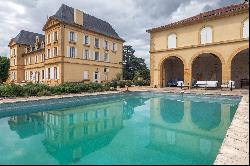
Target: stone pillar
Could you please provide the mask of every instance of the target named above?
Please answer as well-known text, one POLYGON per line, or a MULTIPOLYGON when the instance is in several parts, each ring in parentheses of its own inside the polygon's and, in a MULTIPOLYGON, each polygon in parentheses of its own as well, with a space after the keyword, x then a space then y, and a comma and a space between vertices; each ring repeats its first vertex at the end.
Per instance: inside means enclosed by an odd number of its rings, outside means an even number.
POLYGON ((229 64, 222 63, 222 83, 225 83, 229 81, 230 79, 231 81, 231 65, 229 64))
POLYGON ((192 82, 192 75, 191 70, 192 72, 191 67, 185 66, 184 67, 184 84, 187 85, 191 86, 192 84, 191 80, 192 82))

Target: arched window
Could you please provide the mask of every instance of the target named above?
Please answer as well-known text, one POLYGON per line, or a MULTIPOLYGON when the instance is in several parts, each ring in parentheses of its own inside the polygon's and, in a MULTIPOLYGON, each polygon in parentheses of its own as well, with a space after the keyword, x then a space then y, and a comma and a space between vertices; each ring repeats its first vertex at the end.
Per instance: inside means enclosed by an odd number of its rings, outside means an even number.
POLYGON ((249 38, 249 18, 248 18, 244 21, 243 26, 243 38, 249 38))
POLYGON ((177 44, 177 38, 176 34, 172 34, 168 36, 168 48, 170 49, 178 47, 177 46, 176 42, 177 44))
POLYGON ((212 28, 210 27, 204 27, 201 31, 201 35, 200 33, 201 37, 201 44, 213 43, 212 42, 212 37, 213 39, 212 35, 213 37, 212 32, 212 28))

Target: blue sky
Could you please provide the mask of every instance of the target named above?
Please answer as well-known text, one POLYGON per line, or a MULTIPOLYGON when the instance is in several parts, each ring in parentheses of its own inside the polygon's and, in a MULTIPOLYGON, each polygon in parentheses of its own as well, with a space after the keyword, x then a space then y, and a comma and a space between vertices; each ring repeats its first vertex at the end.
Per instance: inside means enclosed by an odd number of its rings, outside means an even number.
POLYGON ((206 11, 228 5, 230 4, 243 2, 243 0, 104 0, 52 0, 0 0, 0 16, 1 20, 0 25, 0 55, 8 56, 9 53, 8 44, 11 38, 15 37, 22 29, 39 33, 43 33, 42 28, 46 21, 47 17, 54 14, 58 9, 62 3, 72 7, 77 8, 87 13, 109 22, 113 26, 120 36, 126 40, 126 44, 131 44, 136 51, 135 55, 144 58, 149 66, 149 34, 146 33, 146 29, 163 25, 183 19, 200 13, 206 11))

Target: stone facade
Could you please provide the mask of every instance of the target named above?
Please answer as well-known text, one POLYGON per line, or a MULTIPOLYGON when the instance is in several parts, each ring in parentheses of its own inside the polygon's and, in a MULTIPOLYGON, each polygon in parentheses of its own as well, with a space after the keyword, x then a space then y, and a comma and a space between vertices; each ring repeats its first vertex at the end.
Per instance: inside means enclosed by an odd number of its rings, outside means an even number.
MULTIPOLYGON (((165 80, 170 79, 165 77, 166 60, 167 62, 170 57, 175 57, 182 61, 184 66, 184 79, 183 77, 184 84, 191 86, 194 81, 200 79, 196 74, 201 72, 201 79, 206 80, 215 80, 221 83, 225 83, 232 79, 232 73, 238 73, 238 70, 233 69, 232 62, 233 59, 238 58, 238 55, 244 54, 247 65, 241 60, 237 60, 242 62, 237 62, 236 66, 242 65, 241 73, 248 72, 246 75, 249 75, 248 65, 249 67, 249 57, 248 53, 249 47, 249 3, 242 3, 244 4, 233 5, 207 12, 181 21, 157 28, 147 30, 150 34, 150 56, 151 64, 150 62, 151 78, 151 86, 164 87, 166 86, 165 80), (220 61, 214 61, 210 58, 211 62, 202 63, 195 67, 196 61, 204 55, 210 55, 210 57, 216 57, 220 61), (213 71, 220 72, 217 74, 213 71)), ((239 84, 240 79, 249 79, 249 76, 238 76, 235 81, 239 84)))
POLYGON ((110 24, 106 22, 63 4, 54 16, 49 17, 43 28, 45 35, 38 34, 21 30, 18 36, 12 39, 9 44, 10 50, 10 60, 11 62, 9 82, 21 83, 22 82, 37 82, 54 85, 66 82, 78 82, 82 81, 87 82, 105 82, 110 81, 115 78, 118 74, 122 74, 122 53, 124 40, 120 38, 110 24))

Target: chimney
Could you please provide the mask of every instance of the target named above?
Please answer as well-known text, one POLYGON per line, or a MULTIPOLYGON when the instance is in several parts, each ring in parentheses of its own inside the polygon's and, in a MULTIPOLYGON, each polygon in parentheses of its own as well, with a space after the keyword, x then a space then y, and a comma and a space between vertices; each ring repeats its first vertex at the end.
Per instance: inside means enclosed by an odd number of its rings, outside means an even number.
POLYGON ((77 9, 74 9, 74 22, 79 25, 83 25, 83 12, 77 9))

